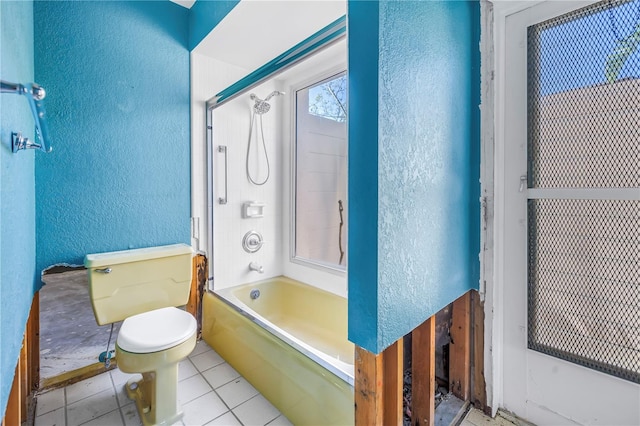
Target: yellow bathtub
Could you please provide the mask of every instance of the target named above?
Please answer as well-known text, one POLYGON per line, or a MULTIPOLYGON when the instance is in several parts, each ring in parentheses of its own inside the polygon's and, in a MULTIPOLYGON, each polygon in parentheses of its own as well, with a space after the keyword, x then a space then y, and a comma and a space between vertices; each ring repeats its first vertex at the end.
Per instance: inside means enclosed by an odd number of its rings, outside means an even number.
POLYGON ((275 278, 206 293, 203 298, 203 339, 240 373, 295 425, 348 425, 354 423, 353 374, 354 345, 347 340, 347 300, 316 288, 284 277, 275 278))

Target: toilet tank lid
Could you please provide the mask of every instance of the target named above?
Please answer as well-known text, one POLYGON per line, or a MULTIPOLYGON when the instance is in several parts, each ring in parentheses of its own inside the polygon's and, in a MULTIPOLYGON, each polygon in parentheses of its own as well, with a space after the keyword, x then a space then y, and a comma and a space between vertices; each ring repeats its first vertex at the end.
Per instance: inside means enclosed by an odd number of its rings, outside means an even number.
POLYGON ((94 268, 123 263, 142 261, 150 259, 190 254, 193 254, 193 249, 188 244, 175 244, 171 245, 134 249, 85 255, 84 266, 87 268, 94 268))

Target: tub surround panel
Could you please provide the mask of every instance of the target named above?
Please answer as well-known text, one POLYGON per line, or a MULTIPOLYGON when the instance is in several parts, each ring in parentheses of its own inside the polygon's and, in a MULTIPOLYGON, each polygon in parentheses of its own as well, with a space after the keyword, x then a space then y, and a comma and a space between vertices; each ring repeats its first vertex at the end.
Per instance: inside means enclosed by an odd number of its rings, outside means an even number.
MULTIPOLYGON (((377 178, 376 229, 363 238, 350 234, 350 263, 357 257, 360 265, 369 264, 369 273, 350 267, 350 299, 368 299, 370 304, 376 303, 375 321, 366 321, 356 301, 352 303, 354 319, 349 338, 370 351, 378 353, 471 288, 477 288, 479 276, 479 173, 478 169, 479 121, 479 63, 478 46, 479 8, 477 2, 379 2, 377 11, 373 5, 361 6, 355 1, 350 3, 350 32, 355 33, 377 13, 378 29, 366 28, 379 42, 378 52, 370 52, 370 66, 361 72, 371 78, 377 73, 377 94, 352 88, 350 103, 353 113, 363 103, 371 103, 377 106, 378 141, 368 140, 368 149, 378 151, 377 166, 360 170, 356 164, 350 170, 350 195, 361 192, 368 179, 377 178), (376 256, 361 247, 373 236, 377 239, 371 243, 377 250, 376 256), (377 263, 376 279, 368 275, 377 263), (378 63, 374 64, 375 53, 379 53, 378 63)), ((365 140, 360 136, 361 126, 352 115, 350 142, 358 147, 365 140)), ((362 40, 351 37, 350 52, 362 50, 362 40)), ((361 213, 352 211, 356 202, 352 201, 351 223, 357 222, 361 213)), ((355 66, 358 53, 354 54, 349 66, 355 66)), ((351 82, 362 76, 351 74, 351 82)))
MULTIPOLYGON (((34 122, 26 98, 13 94, 1 94, 0 99, 0 289, 0 418, 4 417, 7 403, 33 297, 36 278, 35 258, 36 252, 35 220, 35 182, 34 159, 36 155, 48 155, 41 152, 29 151, 11 152, 11 132, 22 132, 25 137, 34 140, 34 122)), ((3 80, 22 84, 34 81, 33 20, 33 3, 29 1, 12 2, 0 1, 0 75, 3 80)))
MULTIPOLYGON (((264 185, 258 187, 247 180, 245 164, 253 103, 248 94, 241 95, 213 111, 214 181, 214 254, 213 258, 214 286, 218 289, 267 278, 282 275, 282 264, 280 260, 282 200, 280 191, 282 176, 281 163, 282 152, 281 131, 278 121, 282 114, 282 98, 276 97, 270 100, 271 108, 262 118, 265 142, 270 164, 270 177, 264 185), (242 246, 243 235, 252 230, 262 233, 265 245, 255 253, 247 253, 242 246), (242 218, 242 204, 250 201, 265 203, 263 218, 242 218), (227 187, 228 204, 220 204, 216 201, 224 193, 224 156, 216 151, 219 145, 227 145, 227 187), (264 274, 248 270, 249 262, 255 262, 264 267, 264 274)), ((254 179, 261 181, 266 177, 266 162, 264 157, 260 127, 260 118, 257 114, 253 125, 250 164, 254 179), (259 167, 255 167, 255 158, 259 158, 259 167)), ((250 90, 263 100, 272 90, 283 90, 273 82, 269 82, 250 90)))
MULTIPOLYGON (((257 281, 270 277, 282 275, 282 265, 280 261, 282 196, 279 192, 282 182, 282 150, 281 131, 278 120, 282 113, 282 97, 276 97, 270 100, 271 110, 263 116, 264 135, 271 169, 269 181, 265 185, 257 186, 250 183, 246 176, 245 160, 253 102, 246 93, 213 110, 213 215, 215 223, 213 230, 213 241, 209 241, 211 232, 205 228, 201 220, 201 234, 206 233, 198 243, 201 249, 212 246, 213 253, 210 272, 214 278, 214 288, 219 289, 251 281, 257 281), (257 252, 252 254, 245 252, 242 246, 242 238, 251 229, 261 233, 266 244, 257 252), (242 204, 249 201, 266 203, 263 218, 242 218, 242 204), (227 145, 227 204, 219 204, 218 197, 224 195, 224 155, 216 151, 219 145, 227 145), (248 267, 250 262, 256 262, 265 268, 263 274, 250 271, 248 267)), ((221 90, 246 75, 247 70, 198 53, 198 48, 191 55, 193 93, 197 93, 191 101, 194 107, 192 119, 194 129, 205 128, 206 102, 221 90)), ((206 132, 194 132, 192 139, 196 167, 202 167, 202 172, 206 174, 206 132), (197 152, 203 156, 196 159, 197 152)), ((273 80, 250 90, 262 99, 273 90, 284 90, 273 80)), ((257 148, 262 153, 261 133, 255 122, 251 152, 255 154, 257 148)), ((202 187, 203 196, 194 198, 194 212, 199 211, 204 219, 207 214, 207 206, 201 202, 196 204, 197 199, 206 200, 206 188, 202 187)), ((260 177, 266 167, 262 156, 260 177)), ((259 115, 255 119, 259 126, 259 115)))
POLYGON ((247 70, 217 60, 197 52, 201 50, 199 46, 190 54, 191 88, 191 127, 192 131, 191 168, 192 216, 198 218, 198 225, 197 233, 192 238, 192 247, 199 250, 208 250, 210 240, 210 232, 207 217, 207 182, 202 177, 207 175, 207 163, 206 102, 223 88, 228 86, 243 76, 247 74, 247 70))
POLYGON ((39 23, 35 42, 36 80, 47 89, 47 104, 51 130, 55 142, 52 154, 37 157, 37 250, 38 270, 59 262, 80 264, 85 254, 190 241, 190 176, 189 97, 188 10, 174 3, 162 1, 138 2, 95 1, 91 2, 36 2, 34 8, 35 21, 39 23))

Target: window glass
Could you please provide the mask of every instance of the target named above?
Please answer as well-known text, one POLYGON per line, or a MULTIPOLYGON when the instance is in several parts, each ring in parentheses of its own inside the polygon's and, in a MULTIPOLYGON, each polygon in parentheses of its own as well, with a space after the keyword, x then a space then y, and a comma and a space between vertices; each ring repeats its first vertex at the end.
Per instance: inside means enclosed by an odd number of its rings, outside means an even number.
POLYGON ((345 269, 347 261, 347 147, 347 81, 345 72, 296 91, 295 192, 294 258, 309 261, 332 268, 345 269))

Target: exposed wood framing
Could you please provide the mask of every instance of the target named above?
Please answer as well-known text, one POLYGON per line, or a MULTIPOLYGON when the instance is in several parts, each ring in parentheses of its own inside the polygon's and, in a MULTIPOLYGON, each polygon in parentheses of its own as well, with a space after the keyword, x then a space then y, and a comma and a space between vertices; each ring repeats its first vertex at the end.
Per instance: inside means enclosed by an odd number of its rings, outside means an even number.
POLYGON ((486 386, 484 375, 484 308, 477 291, 471 291, 471 303, 470 301, 471 311, 472 330, 471 339, 471 361, 472 365, 471 384, 472 382, 470 399, 476 408, 490 415, 491 409, 487 407, 486 386))
POLYGON ((207 281, 208 271, 206 255, 198 254, 193 259, 193 267, 191 289, 189 299, 186 308, 197 320, 198 326, 197 331, 199 339, 201 334, 202 318, 202 299, 207 281))
POLYGON ((380 354, 376 355, 356 345, 355 354, 355 425, 390 425, 402 425, 402 409, 403 405, 402 389, 403 367, 403 347, 402 338, 380 354))
POLYGON ((28 341, 28 347, 27 351, 28 357, 28 378, 29 388, 32 393, 38 390, 40 382, 40 309, 39 292, 36 292, 33 299, 31 309, 27 326, 26 335, 29 336, 28 341))
POLYGON ((412 331, 412 379, 411 424, 415 426, 434 426, 435 413, 435 316, 433 316, 412 331))
POLYGON ((93 363, 74 370, 65 372, 54 377, 43 379, 41 386, 42 389, 53 389, 67 386, 114 369, 117 367, 117 358, 113 356, 110 360, 110 364, 109 368, 105 368, 105 363, 101 362, 93 363))
POLYGON ((383 413, 383 425, 402 425, 403 421, 403 380, 404 376, 403 365, 403 347, 405 347, 401 338, 383 352, 383 370, 385 385, 383 389, 383 402, 384 406, 383 413))
POLYGON ((8 400, 4 418, 2 424, 4 426, 20 425, 22 423, 21 408, 20 370, 20 364, 19 362, 15 372, 11 390, 8 400))
POLYGON ((19 425, 26 421, 28 425, 33 418, 33 413, 34 405, 30 403, 32 400, 32 394, 38 388, 39 372, 39 293, 36 293, 33 299, 18 360, 13 379, 12 387, 8 399, 4 417, 2 421, 2 426, 8 426, 19 425))
POLYGON ((471 355, 471 292, 468 292, 453 302, 452 317, 452 325, 450 331, 450 340, 451 338, 449 357, 450 362, 449 373, 449 390, 456 396, 464 401, 469 400, 470 393, 471 355))
POLYGON ((355 387, 354 391, 355 413, 355 425, 381 425, 383 420, 383 399, 382 395, 383 379, 382 355, 376 355, 356 345, 354 361, 355 371, 355 387))

